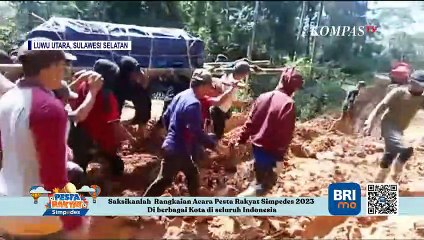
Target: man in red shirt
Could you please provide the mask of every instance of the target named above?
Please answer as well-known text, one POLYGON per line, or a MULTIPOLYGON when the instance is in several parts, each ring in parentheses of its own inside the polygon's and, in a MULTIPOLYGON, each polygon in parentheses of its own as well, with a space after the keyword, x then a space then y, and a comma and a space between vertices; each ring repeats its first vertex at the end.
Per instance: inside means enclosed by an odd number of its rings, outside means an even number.
MULTIPOLYGON (((124 165, 121 159, 117 154, 121 141, 128 137, 132 142, 136 142, 134 138, 120 123, 120 116, 118 103, 113 93, 114 88, 119 72, 119 67, 114 63, 105 59, 98 59, 94 66, 94 71, 100 74, 104 79, 102 88, 96 96, 95 102, 93 107, 86 118, 71 129, 69 144, 74 152, 74 160, 85 170, 88 164, 93 157, 90 152, 94 143, 98 147, 100 156, 109 161, 113 176, 118 176, 122 174, 124 169, 124 165)), ((78 108, 83 102, 90 90, 89 86, 87 82, 82 82, 77 88, 78 99, 72 103, 72 109, 78 108)))
MULTIPOLYGON (((5 93, 0 100, 0 128, 2 133, 3 165, 0 174, 0 195, 12 197, 20 197, 29 196, 29 189, 33 186, 41 186, 50 191, 56 188, 61 189, 69 183, 66 167, 66 138, 67 116, 62 103, 52 95, 52 90, 60 88, 64 76, 66 56, 62 51, 48 50, 30 50, 26 41, 18 51, 18 58, 22 65, 24 76, 14 87, 5 93)), ((59 234, 64 230, 68 232, 81 230, 83 225, 83 218, 71 216, 60 217, 62 222, 57 215, 50 217, 4 217, 0 219, 0 228, 10 235, 20 237, 25 236, 30 239, 51 234, 59 234)), ((56 235, 53 239, 62 239, 64 236, 56 235)))
POLYGON ((301 88, 303 84, 303 77, 293 68, 285 68, 282 73, 279 84, 275 90, 261 94, 256 100, 249 116, 235 145, 241 144, 245 144, 249 138, 253 146, 254 164, 256 179, 245 192, 242 193, 238 196, 262 195, 271 189, 275 183, 276 179, 276 175, 273 169, 276 165, 277 161, 282 161, 291 141, 295 127, 295 123, 296 117, 294 101, 292 97, 295 91, 301 88))

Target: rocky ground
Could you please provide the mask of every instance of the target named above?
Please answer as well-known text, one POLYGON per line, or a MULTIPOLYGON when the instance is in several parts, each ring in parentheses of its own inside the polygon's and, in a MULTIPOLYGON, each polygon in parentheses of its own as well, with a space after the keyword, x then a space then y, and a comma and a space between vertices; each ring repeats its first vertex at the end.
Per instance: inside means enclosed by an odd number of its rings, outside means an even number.
MULTIPOLYGON (((184 217, 162 218, 145 217, 140 221, 130 217, 119 217, 115 218, 91 217, 90 239, 251 239, 296 238, 351 239, 386 239, 423 238, 424 234, 422 228, 424 217, 336 217, 208 217, 190 218, 184 217)), ((381 141, 374 137, 363 137, 347 136, 328 130, 332 122, 332 118, 320 118, 297 126, 296 135, 285 163, 285 168, 280 170, 278 183, 268 196, 326 196, 329 183, 334 182, 351 181, 363 184, 373 181, 383 147, 381 141)), ((224 158, 210 152, 208 159, 201 163, 202 194, 208 196, 217 195, 233 196, 246 188, 251 175, 252 166, 248 154, 248 146, 238 149, 229 150, 224 158)), ((135 196, 142 194, 155 175, 159 160, 154 150, 159 146, 160 140, 150 140, 150 148, 134 153, 125 148, 122 155, 125 162, 125 176, 111 184, 110 193, 114 195, 135 196), (152 153, 146 153, 147 149, 152 153)), ((419 147, 406 167, 401 183, 401 195, 422 196, 424 192, 418 184, 424 179, 424 164, 421 160, 424 153, 419 147)), ((420 133, 423 133, 424 112, 419 114, 405 134, 408 142, 417 146, 421 143, 420 133)), ((173 184, 164 195, 186 195, 187 191, 183 175, 179 175, 173 184)), ((235 128, 226 135, 223 145, 236 135, 237 128, 243 121, 244 115, 239 115, 230 125, 235 128)))

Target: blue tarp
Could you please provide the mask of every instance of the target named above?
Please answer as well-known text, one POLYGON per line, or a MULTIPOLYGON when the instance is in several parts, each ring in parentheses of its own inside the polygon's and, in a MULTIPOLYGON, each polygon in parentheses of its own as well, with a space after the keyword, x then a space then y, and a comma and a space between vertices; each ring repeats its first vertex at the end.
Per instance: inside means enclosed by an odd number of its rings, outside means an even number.
POLYGON ((202 68, 204 60, 204 42, 198 38, 192 36, 182 29, 168 28, 140 27, 140 26, 78 20, 66 18, 53 17, 44 23, 35 28, 28 34, 27 39, 38 37, 44 37, 53 40, 86 41, 115 41, 119 40, 126 41, 132 41, 132 51, 68 51, 77 57, 77 61, 72 64, 77 67, 91 67, 97 59, 102 58, 117 60, 122 56, 129 55, 137 59, 143 67, 158 68, 202 68))

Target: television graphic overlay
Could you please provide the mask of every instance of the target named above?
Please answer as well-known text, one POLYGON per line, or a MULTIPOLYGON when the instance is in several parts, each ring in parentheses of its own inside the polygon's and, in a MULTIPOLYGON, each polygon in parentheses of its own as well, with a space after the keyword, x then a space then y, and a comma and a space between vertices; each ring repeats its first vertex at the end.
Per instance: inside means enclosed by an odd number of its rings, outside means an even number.
POLYGON ((358 215, 361 211, 361 189, 359 184, 355 183, 333 183, 329 185, 328 193, 328 210, 331 215, 347 216, 351 216, 358 215))
POLYGON ((93 203, 96 203, 96 199, 100 192, 100 187, 94 185, 90 186, 83 186, 78 191, 73 183, 69 183, 62 189, 53 189, 53 191, 49 191, 45 190, 42 186, 34 186, 30 188, 30 193, 34 200, 34 204, 38 204, 38 201, 41 196, 47 194, 48 198, 48 202, 45 206, 46 210, 42 216, 85 216, 89 209, 89 203, 83 193, 88 193, 93 199, 93 203))

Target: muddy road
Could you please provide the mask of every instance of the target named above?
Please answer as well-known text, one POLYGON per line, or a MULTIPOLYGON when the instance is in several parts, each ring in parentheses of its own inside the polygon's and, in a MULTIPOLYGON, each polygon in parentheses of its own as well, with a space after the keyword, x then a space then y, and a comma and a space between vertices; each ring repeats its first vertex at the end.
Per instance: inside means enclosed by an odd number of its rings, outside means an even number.
MULTIPOLYGON (((284 238, 365 239, 424 238, 423 232, 417 226, 423 223, 424 217, 336 217, 203 217, 191 218, 183 217, 163 218, 145 217, 140 221, 130 217, 107 218, 103 217, 91 217, 90 231, 89 236, 80 236, 80 238, 102 239, 259 239, 284 238)), ((297 126, 296 135, 287 158, 286 167, 280 171, 278 183, 268 196, 326 196, 328 185, 334 182, 351 181, 365 184, 373 181, 383 149, 382 141, 374 137, 346 136, 328 130, 332 122, 332 118, 319 118, 297 126)), ((225 159, 209 156, 213 159, 202 164, 201 174, 202 178, 202 194, 207 196, 216 195, 223 187, 227 187, 226 196, 233 196, 246 188, 251 175, 252 166, 249 157, 239 153, 249 151, 244 149, 225 159), (222 162, 229 162, 236 166, 232 169, 222 162)), ((114 195, 135 196, 142 194, 154 175, 159 158, 153 154, 144 152, 140 153, 126 153, 123 158, 125 162, 125 175, 120 179, 116 179, 111 189, 114 195)), ((424 153, 420 147, 423 131, 424 112, 420 112, 405 134, 407 141, 419 147, 406 167, 400 186, 402 196, 424 196, 424 189, 420 188, 424 178, 424 153)), ((173 186, 167 190, 166 195, 187 195, 183 176, 178 176, 173 186)), ((159 102, 154 109, 162 109, 159 102)), ((240 118, 234 125, 240 125, 240 118)), ((126 114, 132 114, 130 108, 126 114)))

